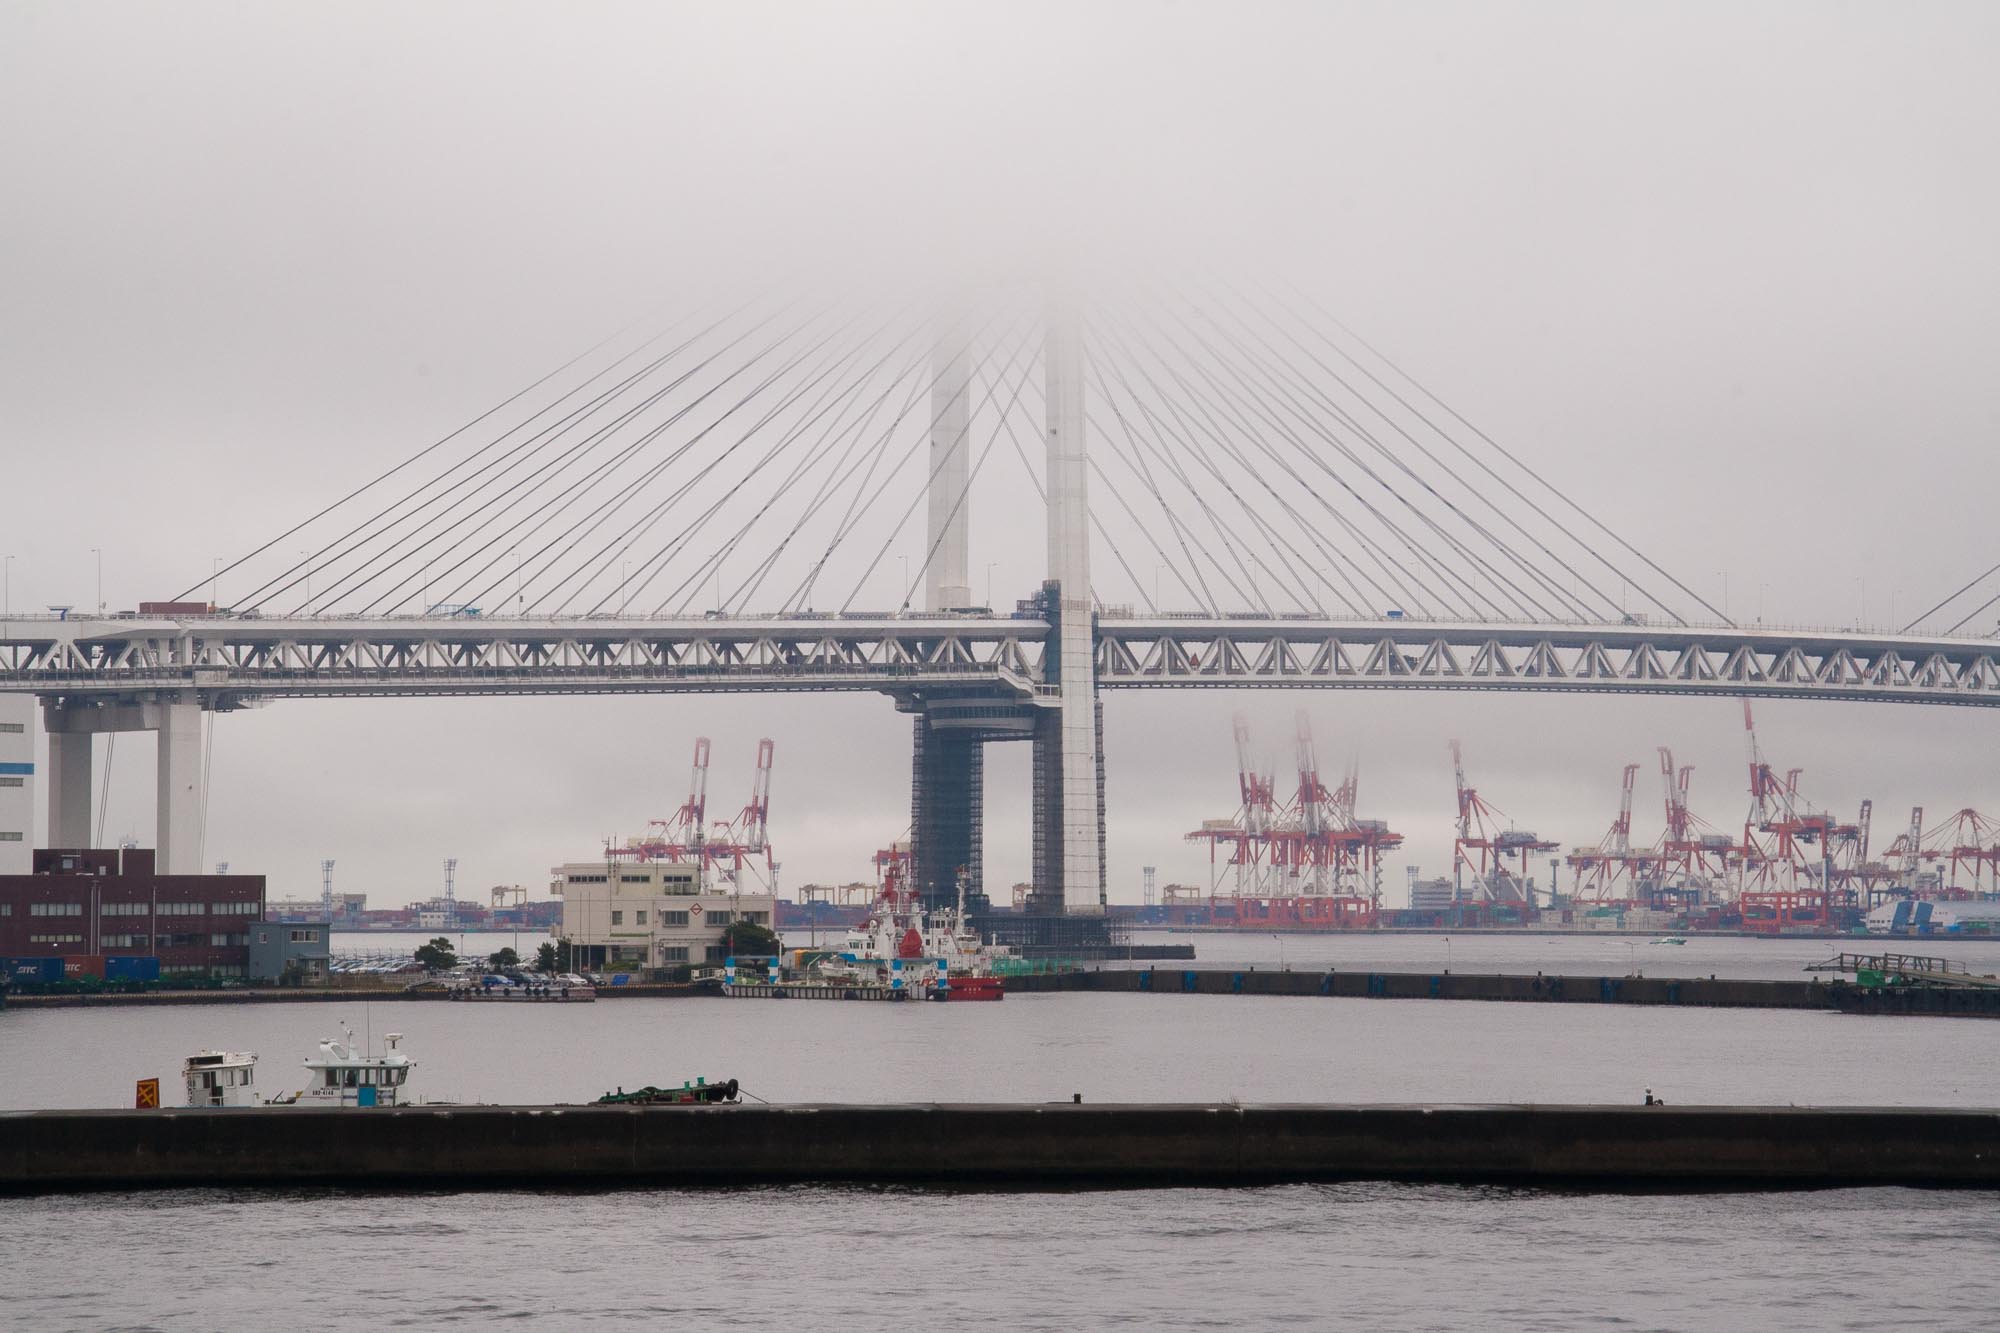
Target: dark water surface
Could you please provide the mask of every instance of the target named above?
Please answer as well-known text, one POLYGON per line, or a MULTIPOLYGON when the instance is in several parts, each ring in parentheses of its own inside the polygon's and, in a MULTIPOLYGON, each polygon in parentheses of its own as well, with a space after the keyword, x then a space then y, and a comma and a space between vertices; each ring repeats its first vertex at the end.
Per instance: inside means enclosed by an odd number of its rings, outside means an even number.
POLYGON ((1741 1196, 1582 1196, 1482 1188, 1356 1185, 1068 1194, 985 1194, 816 1188, 535 1195, 368 1195, 192 1192, 9 1201, 0 1213, 7 1296, 0 1326, 35 1330, 646 1326, 695 1329, 1687 1329, 1991 1329, 2000 1301, 2000 1198, 1889 1190, 1741 1196))

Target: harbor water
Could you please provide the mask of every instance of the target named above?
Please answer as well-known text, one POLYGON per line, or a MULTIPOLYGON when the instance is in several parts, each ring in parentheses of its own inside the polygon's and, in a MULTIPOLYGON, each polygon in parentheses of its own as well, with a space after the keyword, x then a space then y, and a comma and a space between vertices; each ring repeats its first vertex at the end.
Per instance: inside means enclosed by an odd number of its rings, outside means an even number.
MULTIPOLYGON (((1586 1195, 1488 1188, 1353 1184, 1226 1190, 1012 1193, 833 1188, 545 1193, 197 1192, 13 1199, 0 1209, 9 1323, 38 1328, 231 1328, 302 1322, 314 1327, 664 1326, 790 1330, 819 1317, 1023 1328, 1561 1328, 1978 1327, 2000 1306, 2000 1196, 1891 1190, 1745 1195, 1586 1195), (117 1254, 117 1264, 78 1263, 79 1254, 117 1254)), ((0 1109, 131 1105, 134 1080, 159 1075, 173 1094, 181 1058, 205 1046, 256 1050, 267 1093, 295 1087, 304 1055, 343 1022, 376 1047, 394 1030, 417 1063, 414 1093, 493 1102, 582 1102, 617 1087, 729 1076, 770 1101, 1121 1100, 1634 1102, 1649 1090, 1673 1103, 2000 1106, 2000 1024, 1971 1020, 1849 1017, 1833 1013, 1265 997, 1018 994, 997 1005, 867 1005, 703 999, 605 999, 589 1005, 460 1005, 408 1001, 5 1011, 0 1018, 0 1109)), ((1587 939, 1606 963, 1636 950, 1650 973, 1679 961, 1697 975, 1766 963, 1769 975, 1796 976, 1787 959, 1836 952, 1839 942, 1717 940, 1662 947, 1587 939)), ((1441 938, 1287 937, 1284 964, 1379 965, 1424 968, 1441 938)), ((1589 972, 1562 940, 1455 937, 1454 970, 1589 972)), ((1195 936, 1204 963, 1276 966, 1279 941, 1195 936)))
POLYGON ((653 1328, 787 1330, 861 1321, 876 1327, 1049 1330, 1581 1329, 1967 1329, 1990 1327, 2000 1298, 1995 1199, 1899 1190, 1728 1196, 1587 1196, 1487 1188, 1351 1185, 1039 1195, 813 1188, 712 1192, 346 1196, 332 1191, 14 1199, 0 1209, 9 1327, 42 1329, 653 1328))

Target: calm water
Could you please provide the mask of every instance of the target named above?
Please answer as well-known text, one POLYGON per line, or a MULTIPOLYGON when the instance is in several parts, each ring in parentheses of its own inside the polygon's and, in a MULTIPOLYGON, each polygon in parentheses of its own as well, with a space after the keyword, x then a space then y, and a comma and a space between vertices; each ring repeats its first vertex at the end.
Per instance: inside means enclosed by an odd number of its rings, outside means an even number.
POLYGON ((411 1328, 504 1326, 799 1330, 831 1327, 1048 1330, 1137 1329, 1991 1329, 2000 1300, 1995 1198, 1888 1190, 1792 1195, 1627 1197, 1372 1184, 1075 1194, 983 1194, 807 1188, 708 1193, 669 1191, 550 1195, 173 1194, 15 1200, 0 1209, 6 1326, 20 1329, 411 1328))
MULTIPOLYGON (((1630 1197, 1370 1184, 1215 1191, 1012 1194, 795 1188, 726 1193, 659 1191, 581 1195, 209 1193, 28 1199, 0 1202, 0 1328, 445 1327, 521 1319, 556 1328, 614 1324, 795 1330, 829 1322, 1028 1328, 1993 1328, 2000 1303, 2000 1196, 1879 1190, 1800 1195, 1630 1197)), ((491 1101, 586 1101, 613 1086, 730 1075, 769 1100, 1221 1099, 1638 1101, 1648 1086, 1674 1102, 2000 1105, 2000 1023, 1792 1013, 1221 996, 1050 994, 964 1007, 626 999, 567 1007, 396 1002, 0 1012, 0 1107, 128 1106, 137 1077, 174 1079, 182 1056, 206 1045, 259 1051, 266 1090, 295 1086, 299 1059, 342 1018, 364 1033, 405 1032, 420 1092, 491 1101)))

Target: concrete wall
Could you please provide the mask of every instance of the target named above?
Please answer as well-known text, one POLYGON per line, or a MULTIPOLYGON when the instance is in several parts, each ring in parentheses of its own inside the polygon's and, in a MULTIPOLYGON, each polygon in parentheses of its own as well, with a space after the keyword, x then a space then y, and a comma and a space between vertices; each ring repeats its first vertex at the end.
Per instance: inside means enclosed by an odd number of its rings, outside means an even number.
POLYGON ((1056 1105, 608 1107, 52 1111, 0 1114, 0 1191, 302 1183, 481 1187, 770 1183, 831 1180, 1028 1186, 1082 1184, 1153 1187, 1366 1178, 1593 1187, 1771 1188, 1852 1185, 2000 1187, 2000 1112, 1914 1109, 1701 1108, 1569 1106, 1056 1105))
POLYGON ((36 781, 36 738, 39 728, 37 704, 33 695, 0 693, 0 875, 24 875, 30 873, 32 854, 36 841, 33 825, 36 781))
POLYGON ((1374 973, 1354 971, 1187 969, 1163 967, 1123 969, 1008 979, 1010 991, 1071 990, 1176 994, 1241 994, 1406 999, 1424 998, 1559 1003, 1617 1003, 1738 1007, 1833 1008, 1840 985, 1818 981, 1714 980, 1687 978, 1374 973))

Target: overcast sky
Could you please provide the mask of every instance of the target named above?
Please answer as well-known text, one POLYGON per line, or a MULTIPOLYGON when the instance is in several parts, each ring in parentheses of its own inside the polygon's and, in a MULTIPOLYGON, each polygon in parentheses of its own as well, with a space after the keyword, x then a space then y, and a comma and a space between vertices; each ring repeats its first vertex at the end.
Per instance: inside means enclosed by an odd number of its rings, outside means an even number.
MULTIPOLYGON (((1994 561, 2000 106, 2000 11, 1988 4, 1360 5, 84 5, 15 2, 0 11, 0 538, 14 608, 93 601, 97 547, 112 607, 174 592, 681 291, 778 271, 895 264, 928 274, 1119 261, 1255 267, 1291 278, 1732 616, 1818 624, 1897 624, 1994 561)), ((463 892, 528 883, 678 803, 695 734, 715 738, 711 809, 740 805, 760 734, 779 745, 772 823, 788 883, 856 878, 908 822, 908 724, 883 698, 651 698, 282 703, 216 725, 207 858, 271 876, 274 895, 314 891, 321 856, 340 859, 339 886, 385 904, 434 893, 453 854, 463 892)), ((1235 803, 1229 714, 1245 707, 1282 771, 1295 707, 1312 710, 1327 767, 1360 761, 1364 814, 1389 819, 1428 874, 1446 869, 1452 801, 1447 739, 1462 738, 1480 790, 1521 823, 1572 845, 1601 836, 1626 762, 1647 764, 1636 838, 1658 831, 1657 743, 1696 764, 1695 809, 1726 828, 1745 806, 1739 712, 1725 701, 1330 693, 1112 695, 1107 702, 1112 897, 1136 901, 1142 864, 1183 882, 1206 873, 1182 833, 1235 803)), ((1767 752, 1838 812, 1874 797, 1883 847, 1911 806, 2000 808, 1991 712, 1773 702, 1759 715, 1767 752)), ((1028 862, 1026 747, 989 751, 988 884, 1022 878, 1028 862)), ((1024 595, 1039 577, 1040 514, 974 509, 971 568, 998 561, 996 597, 1024 595)), ((106 832, 151 838, 151 737, 118 744, 106 832)))

